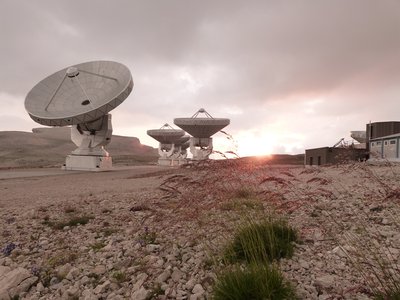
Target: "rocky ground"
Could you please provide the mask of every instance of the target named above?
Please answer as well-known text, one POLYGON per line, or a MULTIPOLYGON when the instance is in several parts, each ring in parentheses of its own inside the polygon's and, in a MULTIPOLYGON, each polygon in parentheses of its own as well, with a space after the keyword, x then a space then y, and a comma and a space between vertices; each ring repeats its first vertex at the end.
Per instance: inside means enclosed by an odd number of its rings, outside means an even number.
POLYGON ((391 275, 399 277, 400 261, 400 233, 399 229, 400 193, 399 184, 400 166, 354 164, 311 169, 302 167, 274 166, 253 162, 218 161, 210 164, 176 169, 153 168, 145 172, 137 173, 127 170, 113 172, 5 179, 0 181, 0 299, 10 299, 15 296, 24 299, 210 299, 213 285, 224 265, 220 258, 236 227, 249 217, 255 220, 273 215, 287 218, 290 224, 298 230, 301 240, 297 245, 294 257, 280 262, 280 266, 288 280, 292 282, 300 299, 372 299, 372 289, 381 287, 377 279, 388 283, 391 275))

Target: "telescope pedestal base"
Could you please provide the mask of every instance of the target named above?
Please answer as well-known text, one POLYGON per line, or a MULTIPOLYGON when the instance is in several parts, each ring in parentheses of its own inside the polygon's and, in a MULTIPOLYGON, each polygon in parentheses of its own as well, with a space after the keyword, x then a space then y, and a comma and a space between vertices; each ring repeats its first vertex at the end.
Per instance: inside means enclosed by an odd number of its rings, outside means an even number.
POLYGON ((186 163, 186 160, 184 160, 173 158, 159 158, 158 161, 158 165, 163 166, 178 166, 183 164, 186 163))
POLYGON ((158 165, 163 166, 174 166, 173 161, 172 159, 168 158, 159 158, 158 161, 158 165))
POLYGON ((188 163, 188 159, 184 158, 186 159, 178 159, 178 165, 183 165, 188 163))
POLYGON ((106 171, 112 169, 112 159, 109 155, 108 157, 104 156, 99 156, 77 155, 68 155, 66 158, 66 162, 62 169, 65 170, 91 171, 106 171))

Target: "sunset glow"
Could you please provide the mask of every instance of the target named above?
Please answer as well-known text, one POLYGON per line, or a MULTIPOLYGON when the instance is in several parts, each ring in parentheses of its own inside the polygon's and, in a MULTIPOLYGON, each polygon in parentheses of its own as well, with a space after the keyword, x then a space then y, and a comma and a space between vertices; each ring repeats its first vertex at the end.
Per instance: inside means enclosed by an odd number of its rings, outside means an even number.
POLYGON ((264 133, 258 134, 254 132, 247 133, 243 133, 238 136, 238 154, 243 157, 246 156, 258 156, 271 154, 273 151, 273 147, 276 142, 276 136, 272 133, 264 133))

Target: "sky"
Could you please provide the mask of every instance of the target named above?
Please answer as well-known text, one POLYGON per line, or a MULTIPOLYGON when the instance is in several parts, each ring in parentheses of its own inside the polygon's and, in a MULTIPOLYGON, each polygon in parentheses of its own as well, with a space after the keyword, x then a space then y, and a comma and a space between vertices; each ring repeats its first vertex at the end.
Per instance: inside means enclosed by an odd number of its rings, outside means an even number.
POLYGON ((112 112, 114 134, 138 137, 142 143, 156 147, 159 143, 146 134, 147 129, 156 129, 178 117, 190 117, 200 108, 205 108, 214 118, 230 118, 230 125, 223 129, 234 137, 234 142, 220 133, 214 135, 214 150, 235 151, 241 156, 281 153, 295 154, 304 152, 305 148, 331 146, 343 137, 350 141, 350 130, 364 130, 367 122, 400 120, 400 0, 296 0, 263 0, 257 1, 217 0, 112 0, 57 0, 0 0, 0 131, 28 131, 40 125, 31 120, 24 108, 25 97, 31 88, 45 77, 68 66, 93 60, 112 60, 125 64, 131 71, 134 83, 133 91, 125 101, 112 112))

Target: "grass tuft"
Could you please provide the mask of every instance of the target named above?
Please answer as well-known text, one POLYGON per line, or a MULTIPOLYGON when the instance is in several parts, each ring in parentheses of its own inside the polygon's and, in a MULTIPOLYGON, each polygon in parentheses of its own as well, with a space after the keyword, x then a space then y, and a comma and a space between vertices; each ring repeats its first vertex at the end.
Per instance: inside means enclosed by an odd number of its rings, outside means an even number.
POLYGON ((125 281, 126 281, 127 278, 126 274, 122 271, 116 271, 112 273, 112 277, 116 282, 121 283, 125 281))
POLYGON ((67 220, 57 222, 51 221, 49 217, 47 216, 45 217, 43 222, 41 223, 48 226, 52 228, 61 230, 65 227, 67 226, 72 227, 79 225, 86 225, 91 219, 95 219, 94 218, 93 216, 82 215, 84 216, 72 216, 67 220))
POLYGON ((386 292, 376 294, 374 298, 376 300, 400 300, 400 286, 399 286, 396 288, 385 291, 386 292))
POLYGON ((107 245, 102 241, 99 241, 95 242, 96 243, 90 245, 90 248, 93 249, 94 252, 98 252, 99 251, 107 245))
POLYGON ((229 262, 246 261, 250 263, 255 262, 269 262, 283 258, 293 256, 294 248, 293 242, 297 241, 297 232, 284 221, 282 220, 265 220, 258 223, 248 220, 238 231, 235 235, 232 243, 225 249, 225 257, 229 262))
POLYGON ((254 191, 248 188, 240 188, 236 190, 235 189, 234 196, 236 198, 254 198, 255 196, 255 195, 254 191))
POLYGON ((164 294, 164 290, 161 288, 161 284, 157 283, 152 287, 151 288, 149 293, 146 299, 147 300, 158 299, 158 295, 159 296, 164 294))
POLYGON ((148 227, 146 225, 144 233, 140 234, 139 237, 139 243, 143 246, 149 244, 155 244, 156 242, 156 238, 157 236, 155 231, 150 231, 148 227))
POLYGON ((119 231, 118 230, 114 228, 105 228, 101 230, 101 234, 102 232, 105 237, 106 237, 110 236, 115 233, 119 231))
POLYGON ((51 257, 48 259, 47 264, 49 267, 54 268, 63 265, 67 263, 70 263, 76 260, 78 257, 77 253, 73 252, 70 251, 70 249, 66 249, 65 252, 61 252, 61 251, 55 254, 51 257))
POLYGON ((249 209, 252 210, 263 210, 263 205, 261 201, 257 199, 247 198, 235 198, 221 204, 221 209, 227 211, 245 211, 249 209))
POLYGON ((285 280, 281 272, 275 266, 260 264, 250 264, 245 268, 241 268, 238 266, 234 266, 230 269, 222 273, 215 285, 213 291, 214 300, 244 300, 250 299, 255 300, 272 299, 276 300, 291 299, 296 299, 294 290, 290 283, 285 280))

